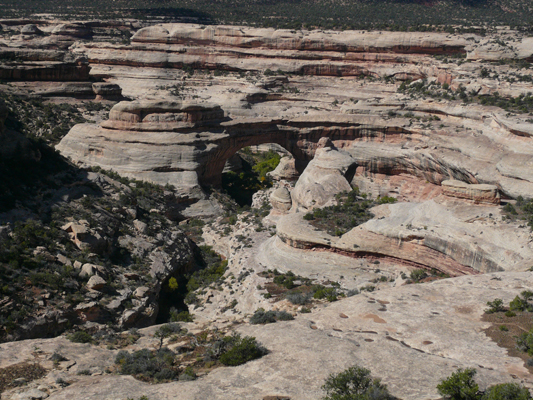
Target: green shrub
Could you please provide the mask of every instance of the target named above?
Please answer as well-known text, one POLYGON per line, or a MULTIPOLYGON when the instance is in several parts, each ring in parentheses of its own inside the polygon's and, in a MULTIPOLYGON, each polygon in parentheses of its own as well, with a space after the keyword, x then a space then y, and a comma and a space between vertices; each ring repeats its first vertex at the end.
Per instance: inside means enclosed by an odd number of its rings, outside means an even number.
POLYGON ((419 282, 424 279, 428 277, 428 275, 426 271, 422 269, 418 269, 413 271, 410 273, 410 279, 415 282, 419 282))
POLYGON ((523 352, 527 352, 530 356, 533 356, 533 329, 530 330, 530 331, 526 333, 522 333, 516 340, 517 344, 517 349, 523 352))
POLYGON ((310 293, 306 294, 300 293, 288 293, 284 296, 289 302, 295 305, 304 305, 308 303, 309 303, 311 297, 310 293))
POLYGON ((274 277, 273 282, 280 286, 282 286, 290 290, 290 289, 294 288, 294 280, 296 280, 296 278, 294 274, 290 271, 285 274, 282 274, 274 277))
POLYGON ((397 199, 393 197, 389 196, 378 197, 377 202, 379 204, 392 204, 397 202, 397 199))
POLYGON ((163 348, 156 351, 145 349, 139 350, 132 353, 122 350, 118 353, 115 359, 115 363, 119 366, 120 373, 126 375, 133 375, 147 379, 152 379, 156 381, 168 381, 175 378, 177 374, 173 365, 174 363, 175 354, 167 348, 163 348))
POLYGON ((312 287, 313 297, 313 298, 318 299, 324 299, 324 298, 331 302, 338 300, 337 295, 338 297, 338 294, 337 289, 329 287, 325 287, 321 285, 315 285, 312 287))
POLYGON ((505 316, 509 317, 513 317, 516 316, 516 313, 512 311, 509 310, 505 312, 505 316))
POLYGON ((342 372, 337 374, 332 374, 327 378, 325 384, 321 387, 327 394, 322 400, 384 400, 393 399, 393 396, 389 394, 387 387, 381 383, 380 379, 371 377, 371 373, 368 369, 357 366, 353 366, 342 372))
POLYGON ((154 336, 155 338, 159 339, 160 343, 159 344, 159 349, 161 349, 163 344, 163 341, 170 336, 175 333, 180 333, 181 329, 180 325, 176 323, 169 323, 162 325, 155 331, 154 336))
POLYGON ((222 354, 219 359, 222 364, 229 366, 235 366, 240 365, 252 360, 260 358, 268 353, 266 349, 258 343, 254 337, 246 336, 242 339, 238 334, 233 336, 224 338, 224 339, 229 345, 229 349, 222 354))
POLYGON ((176 308, 172 307, 171 306, 170 313, 170 322, 193 322, 194 318, 194 316, 187 311, 184 311, 178 312, 176 308))
POLYGON ((484 396, 483 395, 483 400, 530 400, 531 398, 530 392, 527 388, 523 387, 516 383, 504 383, 493 386, 489 388, 484 396))
POLYGON ((489 308, 485 310, 485 313, 490 314, 498 312, 504 311, 505 309, 503 305, 503 300, 498 298, 490 302, 488 300, 487 305, 489 308))
POLYGON ((94 341, 93 337, 88 333, 84 331, 78 331, 74 333, 67 336, 67 337, 71 342, 78 343, 93 343, 94 341))
POLYGON ((524 291, 522 292, 521 292, 520 296, 516 296, 510 303, 509 307, 510 311, 519 311, 523 312, 524 311, 533 312, 533 305, 529 303, 529 301, 533 296, 533 292, 529 291, 524 291))
POLYGON ((266 311, 262 308, 259 308, 250 319, 250 324, 263 324, 274 323, 278 321, 294 320, 294 318, 291 314, 284 311, 266 311))
POLYGON ((278 165, 280 161, 281 157, 279 154, 271 150, 262 157, 266 158, 252 167, 253 171, 257 172, 260 178, 264 178, 268 172, 273 171, 278 165))
POLYGON ((182 381, 189 381, 196 380, 197 378, 197 376, 195 372, 191 366, 188 366, 184 371, 183 373, 179 375, 179 380, 182 381))
POLYGON ((453 400, 479 400, 481 397, 478 384, 475 382, 474 377, 477 371, 474 369, 459 369, 449 377, 441 381, 441 382, 437 387, 438 392, 446 399, 453 400))

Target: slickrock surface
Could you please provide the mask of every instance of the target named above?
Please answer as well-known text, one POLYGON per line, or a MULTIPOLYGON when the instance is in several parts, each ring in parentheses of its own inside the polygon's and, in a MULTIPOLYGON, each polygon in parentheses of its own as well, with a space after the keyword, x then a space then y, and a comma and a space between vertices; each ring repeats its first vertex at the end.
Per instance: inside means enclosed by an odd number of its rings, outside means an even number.
MULTIPOLYGON (((116 352, 88 345, 74 344, 62 338, 34 340, 31 347, 25 342, 0 344, 3 355, 0 366, 4 367, 22 361, 37 360, 51 369, 46 377, 27 386, 3 394, 3 399, 17 399, 15 392, 23 392, 38 386, 49 393, 52 400, 70 399, 82 393, 85 399, 123 399, 143 395, 155 400, 172 399, 179 393, 182 399, 221 399, 236 398, 255 399, 270 395, 284 395, 296 400, 319 398, 323 395, 320 386, 329 373, 338 372, 354 364, 362 365, 381 377, 395 396, 407 399, 437 399, 435 386, 459 367, 478 369, 476 378, 482 388, 501 382, 517 382, 532 387, 531 376, 520 359, 510 357, 482 332, 489 324, 480 320, 487 301, 497 296, 508 302, 519 292, 533 284, 530 273, 497 273, 474 277, 468 276, 429 283, 381 290, 376 293, 362 294, 330 304, 309 314, 300 315, 293 321, 265 325, 243 326, 237 329, 244 334, 253 335, 271 351, 267 356, 241 366, 220 368, 196 381, 151 385, 123 376, 105 374, 105 369, 112 365, 116 352), (47 360, 53 352, 59 352, 70 360, 55 368, 47 360), (59 377, 71 383, 60 389, 54 381, 59 377), (83 369, 89 369, 93 376, 75 375, 83 369)), ((157 341, 142 337, 142 345, 156 345, 157 341)))

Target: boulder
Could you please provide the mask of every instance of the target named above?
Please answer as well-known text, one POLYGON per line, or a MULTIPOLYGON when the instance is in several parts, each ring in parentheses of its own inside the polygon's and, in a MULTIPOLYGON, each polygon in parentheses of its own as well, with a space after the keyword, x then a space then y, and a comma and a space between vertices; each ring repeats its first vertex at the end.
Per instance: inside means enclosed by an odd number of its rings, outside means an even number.
POLYGON ((86 223, 84 224, 69 222, 61 228, 68 233, 71 240, 81 251, 86 250, 97 253, 101 253, 107 250, 108 244, 106 239, 98 232, 89 228, 86 223))
POLYGON ((106 281, 101 277, 97 275, 93 275, 89 280, 86 285, 89 290, 93 290, 98 291, 102 289, 106 285, 106 281))
POLYGON ((289 157, 282 157, 277 167, 272 171, 266 174, 274 180, 294 180, 298 179, 299 175, 298 171, 296 169, 296 160, 291 156, 289 157))
POLYGON ((137 231, 138 232, 142 234, 146 233, 148 226, 147 224, 137 219, 133 221, 133 224, 135 228, 137 231))
POLYGON ((24 26, 23 26, 21 30, 21 34, 23 35, 30 36, 39 35, 43 35, 43 31, 39 29, 36 25, 32 24, 28 24, 24 26))
POLYGON ((271 194, 270 199, 273 209, 280 212, 287 212, 292 208, 292 203, 291 196, 289 190, 285 187, 280 187, 271 194))
POLYGON ((55 27, 52 31, 52 35, 59 36, 64 36, 74 38, 88 38, 92 36, 92 30, 87 24, 81 23, 67 23, 65 24, 60 24, 55 27))
POLYGON ((79 320, 92 322, 100 320, 102 316, 102 310, 98 304, 98 303, 94 301, 89 301, 91 302, 86 302, 78 304, 74 309, 80 319, 79 320))
POLYGON ((81 270, 79 274, 80 277, 91 277, 97 274, 99 274, 103 275, 105 271, 104 267, 98 265, 87 263, 81 267, 81 270))

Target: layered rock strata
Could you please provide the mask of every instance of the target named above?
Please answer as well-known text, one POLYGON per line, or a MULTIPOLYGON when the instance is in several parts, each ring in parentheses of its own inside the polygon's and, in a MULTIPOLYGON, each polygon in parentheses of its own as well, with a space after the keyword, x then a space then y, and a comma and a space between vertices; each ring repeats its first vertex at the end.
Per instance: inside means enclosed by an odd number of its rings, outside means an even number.
POLYGON ((461 198, 471 200, 477 203, 500 204, 500 195, 498 189, 495 185, 469 184, 464 182, 451 180, 446 180, 441 183, 443 190, 443 194, 453 197, 461 198))

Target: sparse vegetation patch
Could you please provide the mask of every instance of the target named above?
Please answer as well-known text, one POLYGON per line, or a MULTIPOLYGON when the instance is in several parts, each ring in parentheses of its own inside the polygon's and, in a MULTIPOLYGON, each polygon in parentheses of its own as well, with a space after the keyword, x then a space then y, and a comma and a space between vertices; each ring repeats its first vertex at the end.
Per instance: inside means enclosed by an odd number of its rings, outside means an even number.
POLYGON ((331 235, 340 236, 357 226, 373 218, 373 214, 368 210, 372 207, 379 204, 394 203, 397 199, 390 197, 385 197, 379 198, 375 201, 369 200, 367 194, 361 194, 356 186, 350 193, 342 193, 336 196, 337 205, 321 208, 317 208, 310 212, 304 215, 304 219, 308 221, 319 230, 327 231, 331 235))

